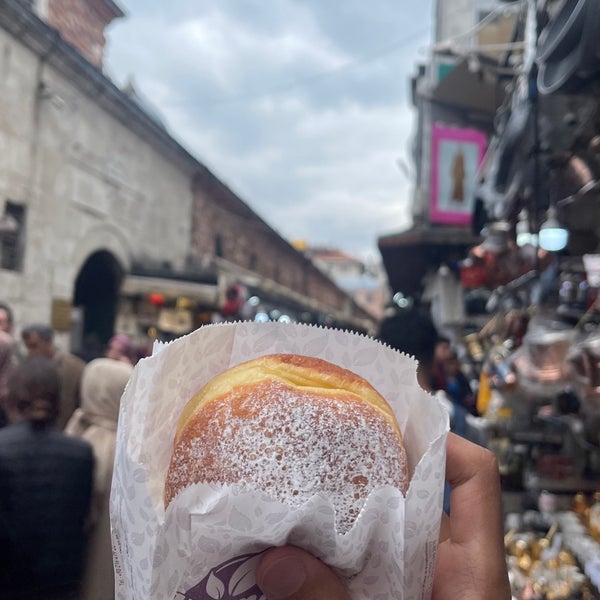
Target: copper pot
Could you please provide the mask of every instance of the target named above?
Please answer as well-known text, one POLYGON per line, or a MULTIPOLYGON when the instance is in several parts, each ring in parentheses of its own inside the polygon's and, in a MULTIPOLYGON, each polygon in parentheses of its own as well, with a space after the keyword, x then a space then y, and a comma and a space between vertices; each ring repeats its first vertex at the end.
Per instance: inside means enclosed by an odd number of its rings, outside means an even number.
POLYGON ((541 329, 528 332, 523 341, 524 352, 520 358, 519 370, 523 372, 528 378, 543 382, 558 382, 566 376, 567 370, 566 359, 574 337, 574 332, 570 330, 548 330, 541 329))

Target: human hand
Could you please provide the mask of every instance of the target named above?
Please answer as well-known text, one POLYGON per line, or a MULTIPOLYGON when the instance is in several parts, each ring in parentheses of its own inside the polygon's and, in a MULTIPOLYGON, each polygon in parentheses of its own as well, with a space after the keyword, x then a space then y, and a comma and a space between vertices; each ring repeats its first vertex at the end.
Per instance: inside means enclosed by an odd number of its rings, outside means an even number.
MULTIPOLYGON (((432 600, 479 600, 483 598, 498 600, 510 600, 510 594, 503 543, 501 494, 496 460, 494 454, 451 433, 448 438, 446 476, 453 489, 451 496, 451 518, 444 515, 442 522, 439 548, 434 581, 432 600)), ((257 583, 269 600, 351 600, 342 581, 325 564, 299 548, 288 546, 269 550, 265 553, 256 571, 257 583)))
POLYGON ((298 548, 290 546, 269 549, 262 558, 256 571, 257 584, 269 600, 351 600, 348 592, 341 581, 328 566, 308 553, 298 548))
POLYGON ((443 514, 433 589, 432 600, 479 600, 483 598, 493 598, 497 600, 509 600, 511 596, 507 572, 503 538, 501 491, 497 463, 494 455, 489 451, 450 432, 447 443, 446 479, 452 488, 450 499, 450 516, 443 514))

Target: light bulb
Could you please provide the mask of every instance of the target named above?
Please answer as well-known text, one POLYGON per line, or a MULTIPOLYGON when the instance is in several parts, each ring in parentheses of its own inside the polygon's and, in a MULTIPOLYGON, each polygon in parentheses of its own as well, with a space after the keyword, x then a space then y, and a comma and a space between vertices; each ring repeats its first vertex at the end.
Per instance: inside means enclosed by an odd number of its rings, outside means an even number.
POLYGON ((548 210, 546 221, 541 225, 539 233, 539 244, 542 249, 553 252, 561 250, 565 248, 568 242, 569 233, 565 228, 561 226, 557 218, 555 207, 551 206, 548 210))
POLYGON ((519 219, 516 225, 516 240, 517 246, 522 247, 529 244, 533 244, 533 237, 529 229, 528 214, 527 210, 523 209, 519 215, 519 219))

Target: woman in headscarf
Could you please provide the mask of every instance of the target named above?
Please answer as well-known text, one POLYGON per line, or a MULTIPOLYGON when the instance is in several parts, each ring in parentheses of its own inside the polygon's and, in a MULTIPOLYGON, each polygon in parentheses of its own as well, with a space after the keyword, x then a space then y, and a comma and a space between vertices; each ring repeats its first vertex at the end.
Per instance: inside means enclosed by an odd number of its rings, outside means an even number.
POLYGON ((105 357, 134 365, 137 361, 135 349, 128 336, 124 334, 117 334, 110 339, 105 353, 105 357))
POLYGON ((115 451, 117 423, 118 419, 120 400, 133 369, 130 364, 107 358, 99 358, 92 361, 85 367, 82 379, 81 394, 81 407, 76 410, 65 429, 66 434, 84 439, 92 445, 96 462, 91 514, 92 527, 89 538, 82 587, 82 600, 100 600, 114 597, 114 576, 110 532, 109 501, 115 451))
POLYGON ((15 351, 15 346, 14 339, 6 332, 0 330, 0 428, 6 424, 7 418, 5 405, 8 394, 9 382, 17 366, 18 362, 15 351))

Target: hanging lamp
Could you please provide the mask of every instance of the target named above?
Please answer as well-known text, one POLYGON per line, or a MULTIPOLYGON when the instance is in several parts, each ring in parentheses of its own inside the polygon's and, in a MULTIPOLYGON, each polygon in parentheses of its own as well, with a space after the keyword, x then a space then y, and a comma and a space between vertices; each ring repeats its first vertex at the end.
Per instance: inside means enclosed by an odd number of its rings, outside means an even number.
POLYGON ((567 246, 569 235, 568 230, 563 227, 558 220, 557 211, 555 206, 551 205, 548 209, 547 213, 547 217, 540 227, 539 232, 539 244, 542 249, 553 252, 559 251, 563 249, 567 246))

